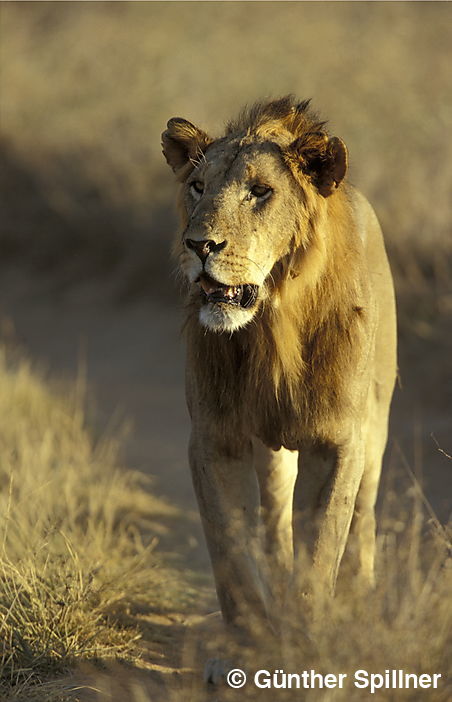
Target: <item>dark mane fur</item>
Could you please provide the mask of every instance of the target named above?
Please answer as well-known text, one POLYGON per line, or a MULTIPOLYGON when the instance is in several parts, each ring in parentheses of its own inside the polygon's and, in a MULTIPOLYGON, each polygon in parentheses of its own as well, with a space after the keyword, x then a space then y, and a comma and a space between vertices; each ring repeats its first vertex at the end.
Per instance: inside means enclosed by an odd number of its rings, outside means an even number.
POLYGON ((226 135, 245 133, 253 133, 257 132, 267 125, 278 122, 278 128, 291 133, 293 140, 298 139, 307 147, 315 148, 322 144, 327 136, 326 121, 321 121, 319 117, 310 107, 310 99, 298 102, 292 94, 281 98, 268 101, 260 101, 251 106, 244 108, 236 119, 229 122, 226 127, 226 135))
POLYGON ((229 121, 226 127, 226 133, 231 134, 249 130, 253 131, 265 122, 277 120, 289 126, 294 136, 299 136, 301 132, 305 131, 306 127, 310 128, 315 127, 322 128, 325 123, 320 121, 318 117, 310 108, 310 99, 298 102, 292 94, 287 96, 269 101, 259 101, 250 106, 246 106, 242 109, 237 118, 229 121))

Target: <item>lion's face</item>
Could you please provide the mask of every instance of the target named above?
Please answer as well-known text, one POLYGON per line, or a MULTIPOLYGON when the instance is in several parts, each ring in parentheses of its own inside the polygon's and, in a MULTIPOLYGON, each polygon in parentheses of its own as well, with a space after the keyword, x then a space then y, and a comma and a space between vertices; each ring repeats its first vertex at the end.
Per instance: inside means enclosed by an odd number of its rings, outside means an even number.
POLYGON ((199 308, 199 322, 208 329, 218 332, 232 332, 248 324, 275 290, 275 265, 296 250, 302 251, 309 243, 307 232, 308 207, 313 191, 317 200, 324 200, 342 180, 346 166, 346 150, 342 142, 336 138, 330 139, 315 126, 297 138, 296 126, 302 134, 305 104, 298 110, 289 106, 286 120, 265 120, 255 129, 228 133, 224 138, 214 141, 191 123, 179 118, 170 120, 162 138, 164 155, 182 183, 180 202, 183 231, 176 248, 181 271, 191 285, 194 298, 199 308))
POLYGON ((196 287, 199 298, 199 320, 205 327, 217 331, 233 331, 250 322, 269 292, 266 283, 270 273, 276 262, 287 253, 293 234, 293 211, 297 187, 276 145, 266 142, 243 143, 243 139, 214 143, 188 177, 183 186, 183 202, 185 226, 180 251, 180 266, 187 279, 196 287))

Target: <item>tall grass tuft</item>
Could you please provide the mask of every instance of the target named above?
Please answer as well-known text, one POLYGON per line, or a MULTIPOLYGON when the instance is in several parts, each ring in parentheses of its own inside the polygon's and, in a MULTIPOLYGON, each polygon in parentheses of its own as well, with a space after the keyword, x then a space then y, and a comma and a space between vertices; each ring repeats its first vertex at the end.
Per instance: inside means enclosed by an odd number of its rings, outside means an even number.
POLYGON ((138 474, 121 470, 118 462, 116 442, 111 439, 94 440, 86 428, 82 401, 77 388, 66 397, 54 395, 24 361, 12 361, 2 350, 0 359, 0 698, 61 672, 78 659, 122 657, 136 658, 137 629, 122 623, 121 615, 140 598, 152 603, 159 586, 155 580, 163 574, 155 567, 158 561, 152 552, 154 540, 142 536, 146 518, 153 509, 152 499, 143 489, 138 474))

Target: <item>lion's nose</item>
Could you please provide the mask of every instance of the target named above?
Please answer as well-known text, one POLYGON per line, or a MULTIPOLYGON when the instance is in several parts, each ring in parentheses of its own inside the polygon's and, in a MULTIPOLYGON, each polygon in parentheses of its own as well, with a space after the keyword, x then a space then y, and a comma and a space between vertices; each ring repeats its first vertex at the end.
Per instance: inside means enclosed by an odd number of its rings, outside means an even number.
POLYGON ((203 263, 204 263, 210 253, 215 251, 219 251, 223 249, 226 245, 226 240, 217 244, 214 240, 200 240, 186 239, 185 243, 188 248, 194 250, 203 263))

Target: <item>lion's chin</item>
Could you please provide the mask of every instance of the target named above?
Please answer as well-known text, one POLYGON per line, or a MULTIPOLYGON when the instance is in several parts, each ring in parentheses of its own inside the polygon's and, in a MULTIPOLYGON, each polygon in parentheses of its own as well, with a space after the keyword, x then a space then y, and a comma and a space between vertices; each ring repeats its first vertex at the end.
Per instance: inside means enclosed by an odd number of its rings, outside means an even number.
POLYGON ((231 333, 245 326, 251 321, 254 316, 254 310, 249 310, 221 303, 207 303, 202 305, 199 311, 199 320, 202 326, 217 333, 231 333))

